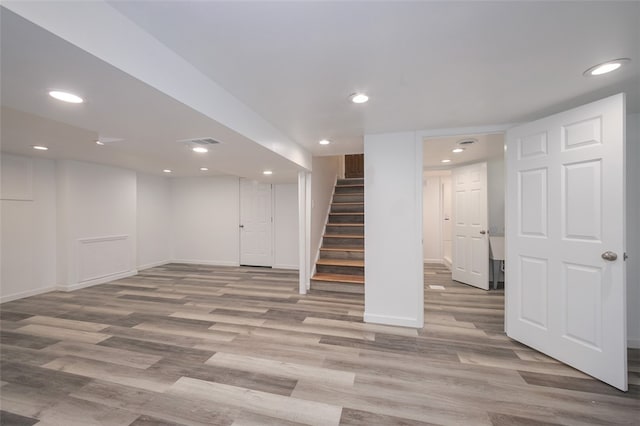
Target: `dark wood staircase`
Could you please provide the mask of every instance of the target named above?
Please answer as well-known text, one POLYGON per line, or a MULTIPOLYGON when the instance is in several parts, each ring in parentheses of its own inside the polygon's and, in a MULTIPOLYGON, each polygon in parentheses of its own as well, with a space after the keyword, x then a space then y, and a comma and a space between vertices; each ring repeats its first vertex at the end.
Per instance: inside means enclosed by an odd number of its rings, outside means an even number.
POLYGON ((337 181, 319 258, 316 264, 316 272, 312 279, 312 290, 334 291, 364 294, 364 179, 360 178, 350 179, 341 179, 337 181))

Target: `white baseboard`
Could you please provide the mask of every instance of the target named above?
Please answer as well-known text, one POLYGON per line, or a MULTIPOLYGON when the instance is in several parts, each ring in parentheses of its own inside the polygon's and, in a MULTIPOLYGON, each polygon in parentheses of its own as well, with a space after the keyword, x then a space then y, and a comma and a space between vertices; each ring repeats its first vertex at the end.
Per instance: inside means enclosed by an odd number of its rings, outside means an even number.
POLYGON ((136 275, 139 271, 135 269, 128 271, 105 276, 99 278, 86 281, 79 283, 68 285, 59 285, 56 289, 61 291, 65 291, 67 292, 89 287, 93 286, 136 275))
POLYGON ((450 270, 452 269, 452 260, 446 257, 442 259, 444 265, 450 270))
POLYGON ((272 266, 273 269, 277 269, 294 270, 299 270, 299 269, 298 265, 297 265, 278 264, 272 266))
POLYGON ((154 262, 138 266, 137 269, 139 271, 147 269, 168 264, 172 262, 171 260, 163 260, 165 261, 154 262))
POLYGON ((389 325, 407 327, 422 329, 424 326, 423 322, 420 322, 417 318, 403 317, 395 317, 383 315, 369 314, 365 312, 363 320, 367 323, 371 323, 389 325))
POLYGON ((424 263, 431 263, 442 264, 444 263, 443 259, 435 259, 425 258, 424 261, 424 263))
POLYGON ((240 266, 239 262, 233 261, 200 260, 188 259, 174 259, 167 263, 177 263, 202 265, 215 266, 233 266, 237 267, 240 266))
POLYGON ((36 289, 26 291, 0 297, 0 304, 3 303, 28 297, 46 293, 57 290, 57 286, 50 286, 52 287, 47 287, 36 289))
POLYGON ((627 343, 628 347, 628 348, 639 349, 640 349, 640 338, 629 338, 627 343))

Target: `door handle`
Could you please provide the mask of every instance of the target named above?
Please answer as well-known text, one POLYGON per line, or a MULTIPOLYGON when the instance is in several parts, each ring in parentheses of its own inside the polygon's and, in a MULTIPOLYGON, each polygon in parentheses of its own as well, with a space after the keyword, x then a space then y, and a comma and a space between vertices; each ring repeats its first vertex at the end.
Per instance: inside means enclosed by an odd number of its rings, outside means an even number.
POLYGON ((486 231, 485 230, 481 230, 480 233, 480 234, 485 235, 486 233, 486 231))
POLYGON ((240 228, 244 228, 244 225, 240 224, 242 225, 239 225, 240 228))
POLYGON ((607 261, 613 261, 617 260, 617 255, 615 252, 607 251, 603 253, 602 252, 601 258, 607 261))

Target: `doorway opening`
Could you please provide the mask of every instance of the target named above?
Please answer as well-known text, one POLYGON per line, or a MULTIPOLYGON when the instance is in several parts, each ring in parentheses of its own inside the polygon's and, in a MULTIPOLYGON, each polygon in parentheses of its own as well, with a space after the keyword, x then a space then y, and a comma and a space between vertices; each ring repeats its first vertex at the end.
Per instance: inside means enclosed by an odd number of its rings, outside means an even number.
POLYGON ((491 255, 490 240, 499 241, 504 238, 505 197, 504 184, 504 133, 486 133, 424 138, 423 143, 423 233, 424 263, 444 264, 452 273, 454 280, 488 290, 492 281, 495 285, 504 282, 501 261, 505 258, 498 253, 491 255), (491 257, 499 257, 496 262, 497 268, 492 267, 491 257))

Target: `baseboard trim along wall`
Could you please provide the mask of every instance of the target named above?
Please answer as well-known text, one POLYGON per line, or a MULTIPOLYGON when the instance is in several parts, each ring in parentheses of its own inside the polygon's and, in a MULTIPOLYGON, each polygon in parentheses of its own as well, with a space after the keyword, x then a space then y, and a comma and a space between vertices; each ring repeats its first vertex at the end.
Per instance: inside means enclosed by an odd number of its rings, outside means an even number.
POLYGON ((136 275, 138 272, 137 268, 133 270, 127 271, 114 274, 107 275, 99 278, 93 279, 70 285, 60 285, 56 287, 56 290, 68 292, 97 285, 102 284, 116 280, 136 275))
POLYGON ((414 328, 422 329, 425 325, 416 318, 402 317, 396 317, 364 313, 364 322, 369 323, 381 324, 414 328))
POLYGON ((162 266, 174 262, 170 260, 163 260, 165 261, 161 261, 149 263, 143 265, 139 265, 137 268, 138 271, 140 271, 148 269, 155 267, 162 266))
POLYGON ((21 292, 6 296, 0 297, 0 304, 20 299, 50 292, 55 290, 58 288, 55 286, 50 287, 41 288, 22 292, 21 292))
POLYGON ((295 270, 299 270, 299 269, 298 265, 293 265, 279 264, 277 265, 273 265, 272 269, 276 269, 295 270))
POLYGON ((171 263, 196 264, 204 265, 213 266, 233 266, 237 267, 240 266, 239 262, 233 261, 200 260, 186 259, 174 259, 167 263, 171 263))

